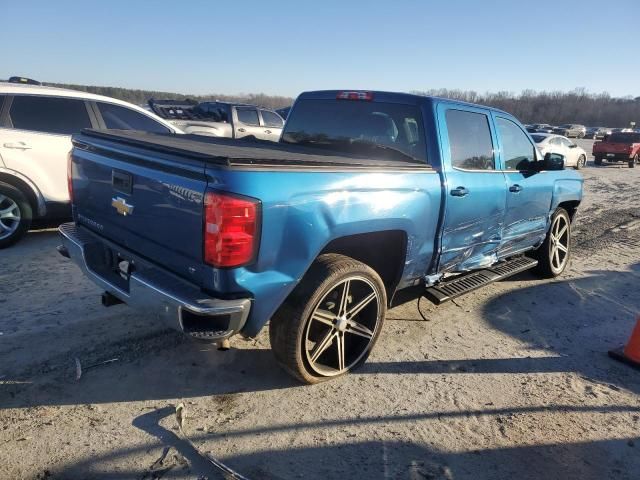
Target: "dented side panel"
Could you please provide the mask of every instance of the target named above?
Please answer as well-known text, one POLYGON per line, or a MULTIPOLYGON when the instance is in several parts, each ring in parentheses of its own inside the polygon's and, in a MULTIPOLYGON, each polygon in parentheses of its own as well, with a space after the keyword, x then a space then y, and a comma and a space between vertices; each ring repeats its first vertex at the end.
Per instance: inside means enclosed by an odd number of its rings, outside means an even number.
MULTIPOLYGON (((258 198, 262 201, 262 228, 260 246, 257 262, 247 267, 228 270, 213 269, 208 281, 208 288, 217 292, 249 292, 255 299, 243 333, 252 336, 256 334, 290 293, 323 248, 334 239, 351 235, 392 230, 404 231, 407 236, 407 251, 401 286, 405 286, 422 277, 432 260, 440 211, 441 191, 440 177, 437 171, 426 168, 413 171, 358 172, 318 171, 309 172, 280 170, 276 176, 272 171, 207 170, 210 187, 258 198)), ((388 252, 381 251, 383 257, 388 252)))

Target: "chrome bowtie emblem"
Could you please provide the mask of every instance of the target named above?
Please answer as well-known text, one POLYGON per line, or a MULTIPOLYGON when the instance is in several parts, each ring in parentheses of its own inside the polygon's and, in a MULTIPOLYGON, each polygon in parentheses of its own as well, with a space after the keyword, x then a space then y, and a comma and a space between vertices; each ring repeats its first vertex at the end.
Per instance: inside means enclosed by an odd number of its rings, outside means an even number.
POLYGON ((118 214, 125 216, 133 214, 134 206, 126 203, 126 200, 120 197, 114 197, 112 200, 111 206, 115 208, 118 214))

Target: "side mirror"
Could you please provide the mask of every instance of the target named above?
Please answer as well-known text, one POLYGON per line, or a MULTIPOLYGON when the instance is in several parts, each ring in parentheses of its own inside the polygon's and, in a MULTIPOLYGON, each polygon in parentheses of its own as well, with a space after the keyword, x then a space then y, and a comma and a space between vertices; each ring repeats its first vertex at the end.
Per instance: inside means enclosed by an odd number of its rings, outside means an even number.
POLYGON ((577 148, 577 144, 571 144, 570 146, 569 144, 569 148, 577 148))
POLYGON ((544 157, 544 170, 553 171, 564 170, 565 164, 564 160, 564 156, 560 154, 548 152, 544 157))

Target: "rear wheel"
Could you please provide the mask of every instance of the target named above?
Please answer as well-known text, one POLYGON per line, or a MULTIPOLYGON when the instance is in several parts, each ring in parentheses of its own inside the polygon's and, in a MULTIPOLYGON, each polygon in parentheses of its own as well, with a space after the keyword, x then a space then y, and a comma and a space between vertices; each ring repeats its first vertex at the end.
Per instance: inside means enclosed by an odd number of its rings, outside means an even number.
POLYGON ((580 156, 577 161, 576 166, 575 168, 578 170, 585 167, 586 165, 586 159, 585 155, 580 155, 580 156))
POLYGON ((635 164, 640 164, 640 153, 638 153, 628 162, 630 168, 634 168, 635 164))
POLYGON ((602 157, 598 156, 595 156, 594 159, 594 164, 598 166, 602 165, 602 157))
POLYGON ((570 218, 566 210, 562 208, 558 208, 554 213, 551 220, 551 225, 543 244, 534 252, 532 256, 539 261, 535 270, 542 278, 551 278, 556 277, 562 274, 569 262, 571 245, 571 229, 570 218))
POLYGON ((365 264, 343 255, 329 254, 318 257, 301 282, 271 320, 269 332, 272 349, 277 360, 286 371, 304 383, 316 383, 345 374, 364 363, 376 342, 386 314, 386 294, 384 285, 378 274, 365 264))
POLYGON ((0 248, 5 248, 15 243, 28 231, 32 218, 32 209, 25 195, 18 189, 9 184, 0 183, 0 248))

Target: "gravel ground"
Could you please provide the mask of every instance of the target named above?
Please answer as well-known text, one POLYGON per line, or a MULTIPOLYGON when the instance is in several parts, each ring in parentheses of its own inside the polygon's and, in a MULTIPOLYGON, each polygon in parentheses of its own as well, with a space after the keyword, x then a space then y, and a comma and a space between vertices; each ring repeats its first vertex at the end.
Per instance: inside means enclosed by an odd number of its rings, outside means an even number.
MULTIPOLYGON (((567 274, 555 281, 540 281, 527 273, 493 285, 439 307, 417 300, 417 291, 404 296, 403 303, 391 310, 378 345, 366 365, 354 374, 317 386, 299 386, 278 368, 270 352, 266 331, 253 341, 236 339, 227 353, 190 341, 123 305, 106 309, 99 305, 99 289, 84 279, 77 268, 56 254, 57 236, 53 230, 32 231, 22 243, 0 254, 0 478, 106 479, 111 478, 221 478, 198 452, 178 436, 171 407, 184 400, 187 410, 186 433, 202 452, 209 452, 250 478, 513 479, 571 478, 582 479, 640 479, 640 372, 607 358, 606 351, 625 342, 640 311, 640 214, 636 202, 640 171, 616 166, 595 167, 590 163, 584 173, 586 196, 575 228, 573 261, 567 274), (76 381, 76 357, 83 367, 82 379, 76 381)), ((589 153, 592 141, 579 141, 589 153)))

